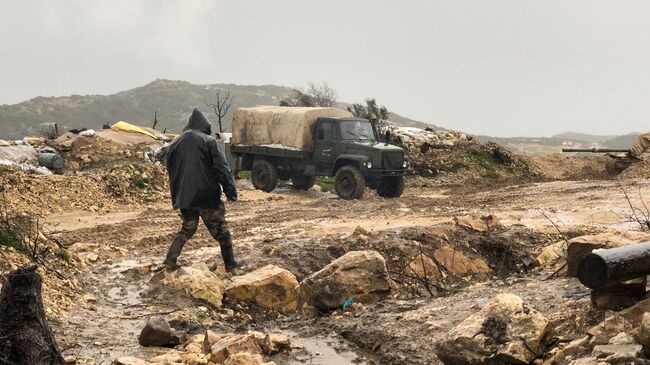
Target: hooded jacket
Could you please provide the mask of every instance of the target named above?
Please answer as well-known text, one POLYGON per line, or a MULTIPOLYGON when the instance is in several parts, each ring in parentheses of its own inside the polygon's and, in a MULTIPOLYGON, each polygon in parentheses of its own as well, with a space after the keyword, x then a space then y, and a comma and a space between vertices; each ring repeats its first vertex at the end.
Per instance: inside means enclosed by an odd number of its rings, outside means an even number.
POLYGON ((223 206, 221 199, 221 186, 228 199, 237 199, 237 194, 232 174, 223 153, 219 148, 216 139, 211 136, 211 128, 209 122, 199 110, 195 108, 182 134, 169 145, 167 152, 167 169, 169 174, 172 203, 175 209, 183 209, 218 208, 223 206))

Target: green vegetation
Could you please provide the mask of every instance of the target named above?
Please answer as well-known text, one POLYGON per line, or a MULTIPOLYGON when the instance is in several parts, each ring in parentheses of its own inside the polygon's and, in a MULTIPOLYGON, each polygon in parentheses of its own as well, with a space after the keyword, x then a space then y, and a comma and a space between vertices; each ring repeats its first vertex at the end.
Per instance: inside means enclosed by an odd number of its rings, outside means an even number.
POLYGON ((239 170, 238 175, 241 179, 251 179, 251 172, 249 171, 240 171, 239 170))
POLYGON ((130 179, 132 184, 136 187, 141 189, 145 189, 149 184, 149 180, 141 177, 140 175, 132 175, 130 179))
POLYGON ((334 181, 331 177, 325 176, 321 176, 316 178, 316 185, 320 186, 322 191, 325 192, 333 192, 335 188, 334 187, 334 181))
POLYGON ((66 262, 70 261, 70 255, 68 251, 62 248, 60 248, 55 251, 55 256, 59 259, 66 262))
POLYGON ((14 229, 7 227, 0 227, 0 246, 11 247, 15 249, 16 251, 24 253, 28 251, 24 244, 20 236, 14 229))

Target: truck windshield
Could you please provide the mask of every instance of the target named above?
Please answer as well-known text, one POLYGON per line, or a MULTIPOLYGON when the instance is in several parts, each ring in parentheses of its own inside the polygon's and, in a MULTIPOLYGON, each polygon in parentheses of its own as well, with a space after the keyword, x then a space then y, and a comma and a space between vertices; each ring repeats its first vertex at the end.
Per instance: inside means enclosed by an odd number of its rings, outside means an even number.
POLYGON ((341 138, 344 140, 366 140, 375 141, 375 135, 373 131, 372 124, 368 121, 342 121, 340 124, 341 138))

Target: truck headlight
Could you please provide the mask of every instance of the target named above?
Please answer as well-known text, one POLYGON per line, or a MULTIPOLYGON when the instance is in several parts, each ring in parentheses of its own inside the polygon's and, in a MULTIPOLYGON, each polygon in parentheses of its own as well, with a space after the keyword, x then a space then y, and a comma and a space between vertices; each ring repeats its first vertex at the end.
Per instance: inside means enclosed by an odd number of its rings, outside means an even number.
POLYGON ((405 160, 402 165, 402 168, 407 168, 408 166, 408 161, 405 160))
POLYGON ((372 167, 372 162, 366 162, 366 164, 365 164, 368 169, 371 169, 372 167))

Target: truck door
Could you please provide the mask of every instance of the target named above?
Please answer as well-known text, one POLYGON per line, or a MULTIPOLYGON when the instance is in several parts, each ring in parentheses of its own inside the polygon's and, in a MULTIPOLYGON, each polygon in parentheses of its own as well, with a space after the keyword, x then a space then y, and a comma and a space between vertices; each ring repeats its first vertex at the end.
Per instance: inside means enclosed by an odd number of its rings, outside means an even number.
POLYGON ((337 154, 335 150, 336 130, 334 122, 326 121, 317 123, 316 137, 314 147, 314 161, 318 170, 329 170, 335 161, 337 154))

